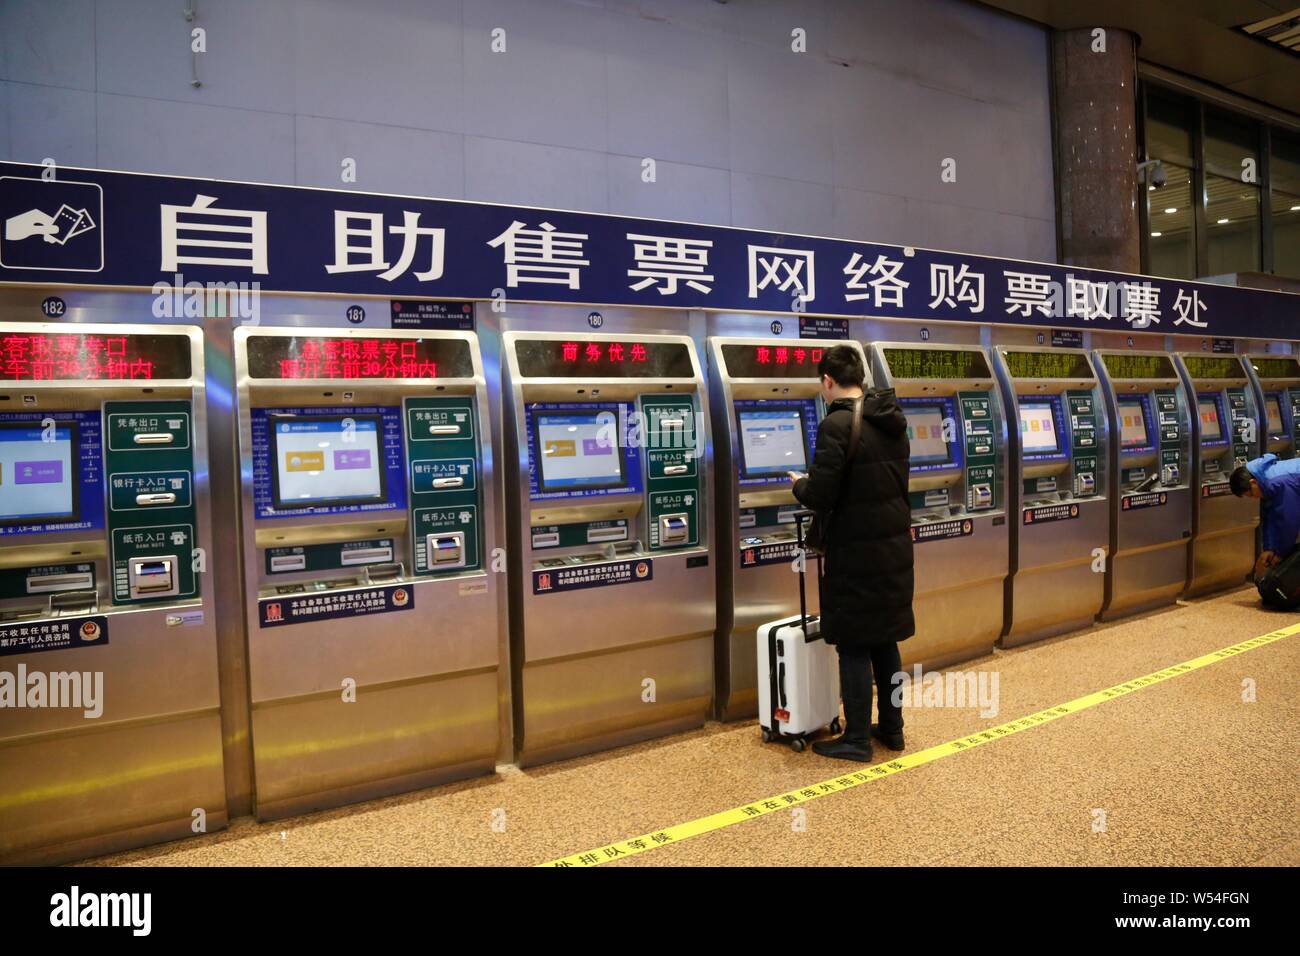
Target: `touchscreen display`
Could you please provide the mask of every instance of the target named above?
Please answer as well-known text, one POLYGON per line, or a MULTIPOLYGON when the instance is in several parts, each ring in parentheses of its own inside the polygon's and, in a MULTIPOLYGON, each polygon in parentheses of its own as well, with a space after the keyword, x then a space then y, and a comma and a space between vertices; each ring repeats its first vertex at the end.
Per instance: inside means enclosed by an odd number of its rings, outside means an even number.
POLYGON ((744 466, 745 477, 757 477, 769 475, 782 475, 789 471, 804 471, 808 467, 805 443, 805 425, 801 410, 793 408, 740 410, 737 414, 744 466))
POLYGON ((1059 447, 1053 406, 1049 403, 1021 403, 1019 413, 1024 454, 1050 454, 1059 452, 1059 447))
POLYGON ((949 445, 945 440, 943 430, 944 411, 943 406, 916 406, 906 409, 911 452, 911 463, 916 464, 927 464, 951 461, 949 445))
POLYGON ((1212 398, 1202 398, 1197 401, 1201 425, 1201 441, 1206 442, 1215 442, 1223 440, 1223 433, 1218 411, 1217 402, 1212 398))
POLYGON ((308 507, 325 503, 380 501, 385 499, 385 471, 382 446, 382 425, 378 416, 275 416, 271 418, 272 452, 275 464, 274 506, 278 508, 308 507))
POLYGON ((17 523, 40 517, 59 518, 76 518, 76 487, 78 476, 74 472, 76 449, 76 425, 69 423, 56 423, 46 428, 40 422, 0 424, 0 522, 17 523))
POLYGON ((1121 447, 1127 449, 1145 447, 1149 444, 1143 406, 1138 402, 1120 402, 1117 407, 1120 420, 1120 441, 1121 447))
POLYGON ((560 412, 535 412, 535 435, 539 452, 541 489, 549 491, 616 487, 624 484, 624 456, 618 446, 613 415, 607 412, 564 411, 560 412))

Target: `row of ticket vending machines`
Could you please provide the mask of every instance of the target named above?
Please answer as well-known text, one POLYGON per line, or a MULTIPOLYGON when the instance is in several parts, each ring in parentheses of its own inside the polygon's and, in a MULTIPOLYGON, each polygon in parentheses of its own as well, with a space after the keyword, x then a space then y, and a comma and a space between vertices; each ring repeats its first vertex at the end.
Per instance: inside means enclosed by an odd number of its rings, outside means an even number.
MULTIPOLYGON (((224 826, 232 764, 249 753, 253 811, 263 820, 486 772, 502 761, 537 764, 756 712, 755 629, 796 610, 794 502, 786 472, 808 470, 822 413, 816 364, 833 341, 734 336, 690 335, 504 330, 486 357, 474 332, 243 326, 231 338, 233 394, 208 394, 203 331, 190 326, 8 323, 0 328, 0 686, 11 694, 0 714, 0 860, 65 859, 224 826), (209 455, 209 434, 232 430, 233 462, 209 455), (71 674, 84 679, 82 708, 57 704, 73 688, 71 674), (242 654, 221 648, 219 627, 239 630, 242 654)), ((1229 494, 1229 472, 1264 449, 1291 456, 1300 424, 1300 366, 1294 357, 999 345, 847 342, 861 351, 871 384, 895 389, 909 420, 917 635, 903 645, 905 662, 940 666, 1244 581, 1256 554, 1257 503, 1229 494)))

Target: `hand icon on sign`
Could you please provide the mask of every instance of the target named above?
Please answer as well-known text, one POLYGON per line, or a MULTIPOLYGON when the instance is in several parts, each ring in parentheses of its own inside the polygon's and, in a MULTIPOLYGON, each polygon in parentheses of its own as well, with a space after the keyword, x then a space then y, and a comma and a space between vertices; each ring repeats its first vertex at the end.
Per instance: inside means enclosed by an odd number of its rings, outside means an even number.
POLYGON ((41 235, 47 243, 54 243, 58 228, 52 217, 38 209, 33 209, 16 216, 12 217, 5 222, 5 241, 18 241, 36 235, 41 235))

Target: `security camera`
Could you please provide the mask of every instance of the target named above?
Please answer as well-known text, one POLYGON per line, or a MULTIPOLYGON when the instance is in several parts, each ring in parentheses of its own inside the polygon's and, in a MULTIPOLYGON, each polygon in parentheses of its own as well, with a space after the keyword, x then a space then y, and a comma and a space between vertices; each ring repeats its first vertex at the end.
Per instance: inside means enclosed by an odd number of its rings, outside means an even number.
POLYGON ((1167 174, 1160 160, 1147 160, 1138 164, 1137 169, 1139 181, 1145 181, 1150 185, 1156 188, 1164 187, 1167 183, 1167 174))

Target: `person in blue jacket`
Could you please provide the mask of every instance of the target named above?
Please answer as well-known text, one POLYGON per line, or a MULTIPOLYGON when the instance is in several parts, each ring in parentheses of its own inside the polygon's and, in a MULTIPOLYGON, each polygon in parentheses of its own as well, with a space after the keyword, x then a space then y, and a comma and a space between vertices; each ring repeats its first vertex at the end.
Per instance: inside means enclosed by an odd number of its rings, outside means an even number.
POLYGON ((1234 496, 1260 499, 1262 550, 1255 567, 1256 579, 1286 558, 1297 548, 1297 537, 1300 533, 1300 459, 1279 460, 1276 455, 1269 453, 1234 470, 1230 477, 1230 486, 1234 496))

